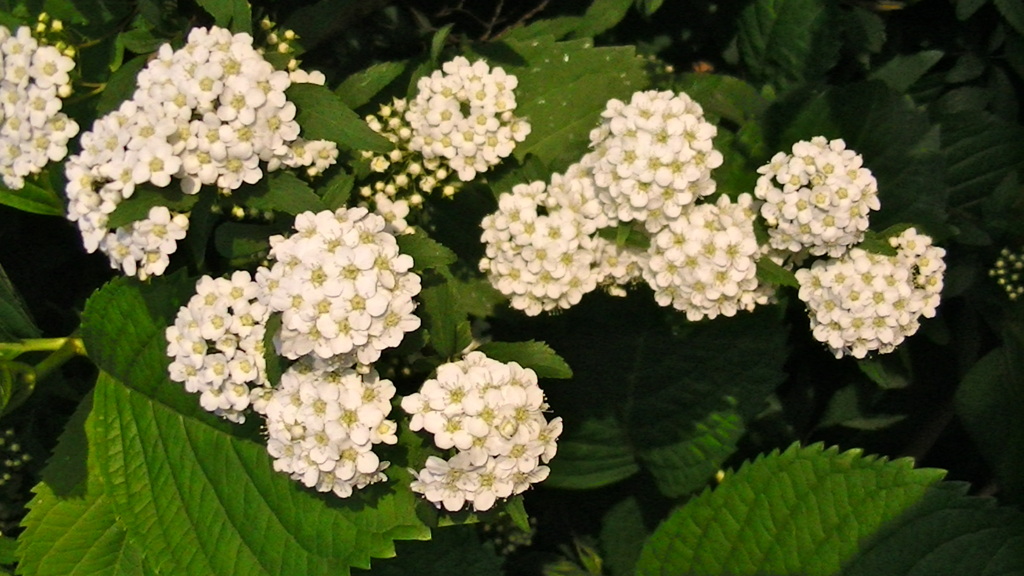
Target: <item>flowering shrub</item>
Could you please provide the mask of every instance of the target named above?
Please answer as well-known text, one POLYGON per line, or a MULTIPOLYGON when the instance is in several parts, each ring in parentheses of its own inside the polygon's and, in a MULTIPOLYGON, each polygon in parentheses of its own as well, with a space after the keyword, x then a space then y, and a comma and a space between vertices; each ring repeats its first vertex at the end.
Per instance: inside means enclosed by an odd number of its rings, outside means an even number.
POLYGON ((409 1, 359 4, 202 0, 192 3, 45 2, 0 4, 0 218, 0 416, 6 420, 0 439, 0 571, 23 574, 370 574, 830 574, 1022 572, 1021 388, 1024 384, 1019 171, 1024 159, 1019 117, 1024 14, 1011 2, 930 3, 751 0, 710 5, 614 0, 575 5, 409 1))

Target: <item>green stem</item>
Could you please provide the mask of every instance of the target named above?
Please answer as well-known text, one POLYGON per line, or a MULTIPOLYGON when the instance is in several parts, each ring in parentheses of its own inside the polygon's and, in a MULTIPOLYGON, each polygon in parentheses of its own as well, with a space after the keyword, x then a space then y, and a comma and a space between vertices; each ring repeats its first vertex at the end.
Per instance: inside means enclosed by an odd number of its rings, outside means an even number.
POLYGON ((64 345, 68 339, 67 337, 61 337, 59 338, 42 338, 24 339, 18 342, 6 343, 0 343, 0 356, 3 356, 6 351, 14 352, 14 357, 26 352, 49 351, 57 351, 64 345))
MULTIPOLYGON (((65 337, 63 338, 29 339, 20 342, 19 353, 31 351, 51 351, 53 352, 33 367, 19 362, 10 362, 8 366, 13 369, 19 381, 16 391, 3 409, 3 413, 9 413, 25 402, 34 391, 37 382, 44 379, 73 357, 87 355, 82 339, 77 337, 65 337)), ((14 345, 6 344, 7 348, 14 348, 14 345)))
POLYGON ((77 337, 68 337, 59 340, 64 340, 61 346, 55 351, 35 366, 35 378, 40 381, 75 356, 84 356, 86 353, 82 339, 77 337))

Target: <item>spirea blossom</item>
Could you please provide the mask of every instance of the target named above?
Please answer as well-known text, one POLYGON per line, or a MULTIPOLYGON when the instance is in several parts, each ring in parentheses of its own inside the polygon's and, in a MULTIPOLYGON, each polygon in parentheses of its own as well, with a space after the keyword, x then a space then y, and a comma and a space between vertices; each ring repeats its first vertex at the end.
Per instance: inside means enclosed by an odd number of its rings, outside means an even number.
POLYGON ((806 248, 813 255, 840 256, 851 246, 861 241, 868 226, 870 211, 879 209, 877 182, 870 171, 862 166, 863 157, 848 148, 842 139, 830 140, 820 136, 793 144, 791 155, 781 151, 757 171, 762 175, 756 183, 755 195, 764 202, 760 211, 767 224, 771 246, 777 249, 798 252, 806 248))
POLYGON ((808 268, 797 270, 796 277, 800 285, 799 298, 806 303, 813 336, 827 345, 837 358, 848 355, 863 359, 869 352, 889 353, 918 330, 920 317, 933 317, 939 304, 945 268, 943 249, 932 245, 931 238, 910 228, 889 241, 898 253, 894 256, 877 254, 855 247, 838 259, 817 260, 808 268))
POLYGON ((81 152, 70 157, 65 166, 67 180, 68 218, 78 224, 87 251, 106 251, 114 267, 156 273, 139 260, 137 265, 124 261, 133 251, 116 250, 134 230, 125 227, 109 230, 109 215, 140 186, 167 187, 174 181, 185 194, 196 194, 204 185, 229 191, 259 181, 267 173, 284 167, 301 168, 316 174, 335 162, 338 153, 334 142, 302 140, 294 106, 284 95, 292 80, 288 72, 275 70, 254 47, 249 34, 232 34, 226 29, 214 27, 192 29, 185 47, 175 50, 165 43, 138 76, 136 92, 119 109, 97 119, 81 139, 81 152))
POLYGON ((653 236, 649 250, 650 258, 643 272, 644 277, 655 292, 655 299, 662 306, 671 306, 686 313, 688 319, 692 321, 724 315, 733 317, 739 310, 752 310, 756 305, 767 303, 771 292, 760 286, 756 274, 756 262, 762 254, 754 233, 754 212, 750 194, 741 194, 735 203, 723 194, 715 204, 702 204, 691 207, 664 229, 653 236))
POLYGON ((137 276, 144 281, 149 277, 163 274, 170 262, 170 255, 177 251, 177 242, 185 237, 189 224, 188 217, 184 214, 172 212, 165 206, 154 206, 149 211, 147 217, 122 227, 117 228, 115 232, 107 235, 102 239, 100 247, 108 256, 112 267, 121 268, 126 275, 137 276))
POLYGON ((390 462, 380 460, 372 448, 379 443, 396 444, 397 424, 387 418, 392 408, 390 401, 396 390, 390 380, 379 378, 377 372, 370 369, 364 373, 353 368, 340 368, 316 358, 309 357, 294 364, 282 375, 280 385, 263 393, 264 398, 257 405, 266 418, 267 448, 274 461, 274 470, 286 473, 304 485, 322 492, 332 492, 342 498, 351 496, 353 491, 387 479, 384 471, 390 462))
POLYGON ((512 192, 500 195, 498 211, 483 218, 481 239, 485 246, 485 257, 479 262, 480 269, 497 289, 509 298, 512 306, 531 315, 560 308, 566 309, 578 303, 583 295, 595 289, 600 277, 592 272, 597 262, 597 244, 592 236, 600 223, 605 222, 589 179, 582 175, 578 165, 574 165, 564 175, 554 174, 550 187, 540 181, 514 186, 512 192))
POLYGON ((448 459, 431 456, 410 486, 413 491, 422 494, 439 508, 454 512, 469 504, 478 511, 491 509, 496 501, 522 492, 548 476, 549 470, 545 465, 557 453, 556 441, 562 430, 561 418, 547 420, 542 413, 548 408, 534 372, 514 362, 504 363, 489 358, 479 351, 467 353, 464 359, 438 366, 435 378, 425 381, 419 392, 402 398, 401 407, 411 415, 410 428, 414 431, 423 430, 433 435, 434 445, 443 450, 455 450, 456 454, 448 459))
POLYGON ((27 176, 40 172, 47 163, 61 161, 67 154, 67 143, 78 133, 79 125, 62 112, 62 99, 71 93, 70 71, 76 66, 74 60, 63 54, 54 46, 40 44, 32 35, 30 27, 22 26, 13 33, 6 27, 0 26, 0 69, 3 73, 0 84, 0 173, 7 188, 21 189, 27 176))
POLYGON ((417 95, 410 103, 404 117, 411 130, 410 149, 419 152, 426 159, 443 158, 461 181, 469 181, 510 155, 518 142, 522 142, 530 132, 530 123, 513 115, 517 105, 514 91, 518 84, 517 78, 498 67, 492 68, 482 60, 471 62, 460 56, 443 64, 442 69, 420 79, 417 84, 417 95))
POLYGON ((264 340, 269 310, 257 297, 259 288, 246 271, 237 271, 229 279, 204 276, 196 283, 196 293, 179 311, 173 325, 166 329, 167 353, 172 359, 168 369, 171 380, 183 383, 188 392, 200 394, 200 403, 203 408, 231 421, 240 422, 245 421, 244 410, 249 407, 251 394, 258 389, 269 385, 265 371, 264 340))
POLYGON ((397 346, 407 333, 420 327, 420 319, 413 313, 416 305, 413 299, 421 289, 419 276, 412 272, 412 257, 400 253, 395 236, 388 232, 384 218, 363 208, 342 209, 336 211, 306 212, 296 216, 293 234, 287 237, 277 235, 270 238, 272 267, 258 270, 257 279, 270 310, 282 313, 282 328, 276 342, 280 355, 294 359, 310 354, 344 364, 376 362, 383 350, 397 346))
POLYGON ((685 94, 666 91, 641 91, 633 94, 629 103, 614 99, 610 100, 602 116, 601 124, 590 133, 592 152, 584 161, 590 165, 600 200, 607 217, 613 221, 642 221, 649 233, 655 233, 680 216, 683 210, 700 198, 715 193, 716 186, 709 173, 723 163, 723 155, 712 147, 712 139, 717 135, 717 128, 705 120, 701 106, 685 94))

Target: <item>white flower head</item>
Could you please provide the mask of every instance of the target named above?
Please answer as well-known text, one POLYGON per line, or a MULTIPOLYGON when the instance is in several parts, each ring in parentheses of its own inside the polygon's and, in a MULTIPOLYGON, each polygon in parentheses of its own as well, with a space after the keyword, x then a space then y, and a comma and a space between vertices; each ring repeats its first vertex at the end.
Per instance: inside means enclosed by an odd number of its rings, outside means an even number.
POLYGON ((807 141, 800 141, 793 145, 791 154, 780 152, 757 171, 761 174, 755 189, 755 196, 764 201, 760 211, 768 226, 771 247, 796 253, 806 249, 812 255, 840 256, 849 248, 862 240, 869 223, 869 213, 880 208, 877 183, 870 171, 863 166, 863 157, 848 148, 842 139, 830 140, 819 136, 807 141))
POLYGON ((441 70, 419 80, 417 97, 410 102, 404 116, 410 130, 409 148, 421 154, 426 160, 443 159, 462 181, 469 181, 510 155, 518 142, 522 142, 530 132, 530 124, 525 120, 513 115, 517 105, 514 90, 518 84, 517 77, 506 74, 501 67, 492 68, 481 59, 472 63, 460 56, 443 64, 441 70))
POLYGON ((280 355, 295 359, 310 354, 322 359, 344 360, 346 364, 375 362, 384 350, 398 345, 405 334, 418 328, 421 320, 414 314, 415 304, 412 298, 420 292, 420 277, 412 272, 412 258, 399 252, 395 236, 387 231, 385 219, 362 208, 342 209, 337 211, 305 212, 296 217, 292 236, 272 236, 270 257, 274 262, 270 269, 264 268, 257 273, 257 281, 265 293, 265 299, 272 311, 282 312, 282 329, 276 341, 280 355))
MULTIPOLYGON (((111 264, 128 274, 151 275, 162 274, 163 257, 152 265, 123 265, 125 252, 133 250, 118 239, 119 232, 106 229, 109 216, 139 186, 179 186, 183 194, 197 194, 206 185, 229 191, 260 181, 267 173, 283 167, 304 168, 311 174, 320 173, 337 160, 336 144, 319 141, 302 141, 309 155, 295 155, 299 134, 294 105, 286 100, 285 91, 291 83, 288 72, 275 70, 253 46, 252 36, 214 27, 192 29, 184 47, 176 50, 165 43, 137 76, 135 94, 115 111, 97 119, 90 130, 81 135, 82 151, 66 161, 68 218, 77 222, 88 251, 102 250, 111 256, 111 264)), ((65 141, 78 130, 59 117, 46 125, 61 135, 45 147, 36 147, 51 158, 66 150, 65 141)), ((60 65, 51 63, 41 56, 38 69, 51 72, 51 79, 61 80, 60 65)))
POLYGON ((395 391, 391 381, 381 379, 372 368, 364 373, 353 368, 341 368, 313 357, 308 357, 291 366, 282 376, 280 385, 269 392, 260 407, 265 417, 269 452, 274 459, 274 469, 288 474, 294 479, 321 492, 331 492, 342 498, 351 496, 354 491, 387 479, 384 471, 390 462, 380 460, 373 448, 376 444, 397 442, 394 433, 396 423, 386 418, 391 410, 390 400, 395 391))
POLYGON ((196 284, 196 292, 185 306, 180 308, 174 324, 166 329, 167 353, 172 359, 169 369, 170 380, 182 383, 187 391, 201 395, 200 402, 205 409, 231 421, 243 422, 252 396, 270 385, 266 375, 264 352, 264 338, 270 310, 258 299, 258 287, 246 271, 237 271, 229 278, 214 278, 204 275, 196 284))
POLYGON ((684 209, 700 198, 715 193, 715 184, 709 173, 723 163, 723 155, 713 148, 712 141, 717 134, 717 128, 705 120, 701 106, 685 94, 666 91, 641 91, 633 94, 629 104, 615 99, 608 102, 600 125, 590 133, 592 151, 583 161, 591 167, 599 198, 606 216, 613 221, 640 221, 652 235, 678 217, 684 209))
POLYGON ((496 501, 524 491, 547 476, 547 464, 557 451, 556 441, 561 432, 561 419, 546 420, 542 412, 548 408, 534 372, 513 362, 503 363, 489 358, 479 351, 469 352, 462 360, 438 366, 435 377, 426 381, 418 392, 402 399, 402 409, 413 416, 409 425, 415 431, 423 430, 431 434, 437 448, 457 451, 450 459, 429 456, 425 468, 416 473, 411 488, 439 507, 455 512, 470 503, 477 512, 490 509, 496 501))
POLYGON ((30 28, 23 26, 12 34, 6 27, 0 27, 0 70, 4 71, 0 84, 0 174, 6 187, 17 190, 23 187, 25 178, 38 173, 50 162, 58 162, 66 156, 68 141, 78 133, 79 126, 62 112, 62 98, 71 93, 70 71, 75 67, 75 61, 52 46, 41 45, 32 37, 30 28))
POLYGON ((826 344, 837 358, 848 355, 863 359, 869 352, 889 353, 917 331, 921 317, 933 317, 939 304, 945 268, 943 249, 932 245, 931 239, 910 228, 889 241, 898 253, 894 256, 879 255, 854 247, 839 258, 815 261, 810 267, 795 271, 800 285, 799 298, 806 303, 812 332, 816 339, 826 344))

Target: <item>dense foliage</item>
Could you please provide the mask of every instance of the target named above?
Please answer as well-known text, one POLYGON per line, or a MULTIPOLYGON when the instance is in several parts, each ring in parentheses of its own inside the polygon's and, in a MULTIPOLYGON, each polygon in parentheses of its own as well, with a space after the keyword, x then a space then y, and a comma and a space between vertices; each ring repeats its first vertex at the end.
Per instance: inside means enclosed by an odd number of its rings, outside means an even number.
POLYGON ((320 0, 316 2, 0 0, 0 443, 0 572, 24 574, 608 574, 1024 574, 1024 226, 1024 108, 1024 6, 1012 0, 821 0, 444 2, 320 0))

